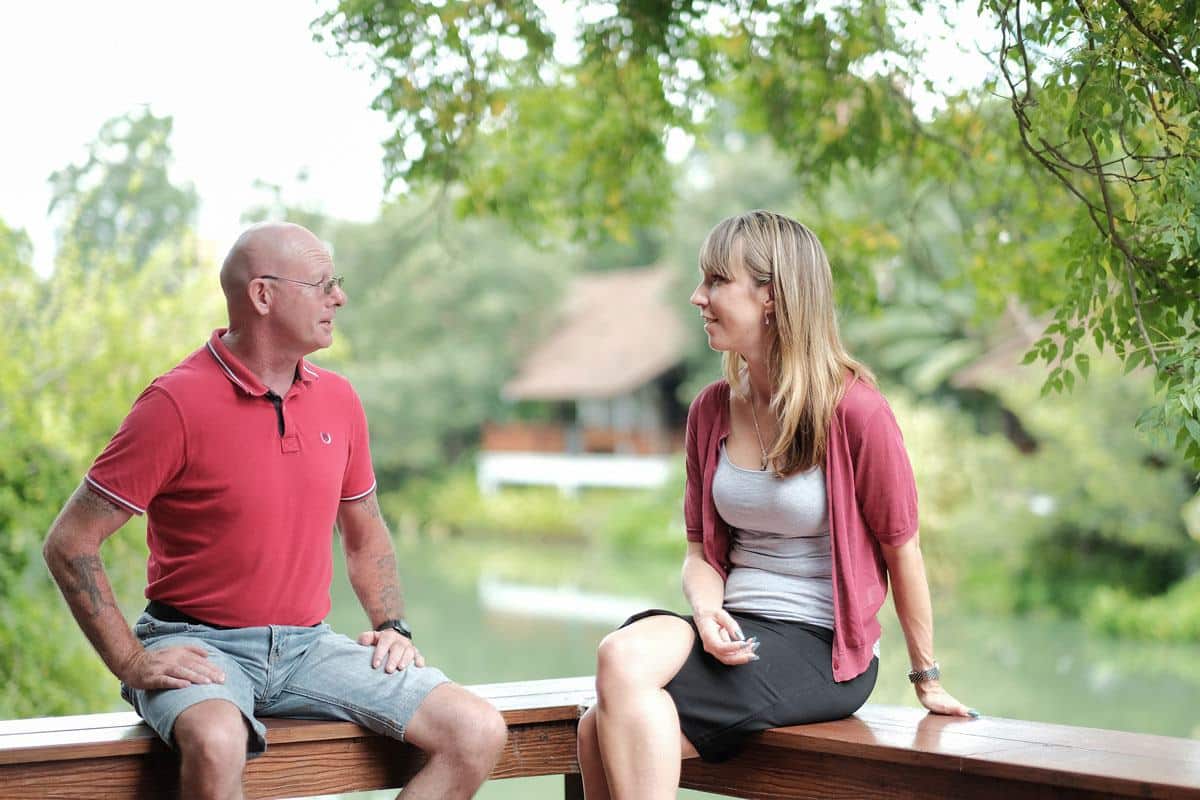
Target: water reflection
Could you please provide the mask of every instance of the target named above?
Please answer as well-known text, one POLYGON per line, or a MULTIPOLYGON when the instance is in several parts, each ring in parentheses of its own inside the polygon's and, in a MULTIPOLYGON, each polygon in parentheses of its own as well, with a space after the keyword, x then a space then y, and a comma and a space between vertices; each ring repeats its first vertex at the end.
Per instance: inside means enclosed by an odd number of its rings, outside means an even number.
MULTIPOLYGON (((679 585, 679 561, 623 558, 574 546, 555 547, 446 540, 438 542, 404 542, 398 550, 408 603, 407 614, 425 656, 462 684, 591 674, 599 639, 629 614, 650 605, 684 611, 679 585)), ((960 614, 947 599, 935 598, 938 654, 948 689, 985 715, 1200 738, 1200 645, 1171 645, 1115 640, 1090 634, 1077 623, 1043 619, 1012 619, 960 614)), ((889 602, 881 615, 884 631, 879 679, 871 703, 917 706, 905 676, 909 667, 903 641, 889 602)), ((489 782, 479 796, 485 800, 562 798, 561 777, 489 782)), ((340 631, 357 634, 364 625, 363 615, 339 565, 330 622, 340 631)), ((703 797, 700 793, 682 792, 681 797, 703 797)))

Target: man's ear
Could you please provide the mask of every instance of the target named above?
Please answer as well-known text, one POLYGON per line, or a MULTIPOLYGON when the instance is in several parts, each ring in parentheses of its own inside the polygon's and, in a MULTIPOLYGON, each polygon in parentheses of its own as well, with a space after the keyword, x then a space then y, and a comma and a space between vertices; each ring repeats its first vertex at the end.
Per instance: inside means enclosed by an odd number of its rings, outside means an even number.
POLYGON ((266 316, 270 309, 271 288, 268 281, 260 279, 252 279, 247 286, 246 290, 250 303, 252 307, 259 316, 266 316))

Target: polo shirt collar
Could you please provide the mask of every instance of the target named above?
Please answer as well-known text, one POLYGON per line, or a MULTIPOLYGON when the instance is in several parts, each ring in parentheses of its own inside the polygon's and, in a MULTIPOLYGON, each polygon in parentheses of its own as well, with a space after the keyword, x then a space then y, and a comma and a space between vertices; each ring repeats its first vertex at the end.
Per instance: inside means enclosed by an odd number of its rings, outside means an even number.
MULTIPOLYGON (((222 371, 233 384, 251 396, 264 396, 269 391, 265 384, 230 351, 221 338, 228 328, 217 328, 212 334, 206 347, 222 371)), ((319 378, 319 373, 306 359, 300 358, 296 371, 302 384, 307 386, 319 378)))

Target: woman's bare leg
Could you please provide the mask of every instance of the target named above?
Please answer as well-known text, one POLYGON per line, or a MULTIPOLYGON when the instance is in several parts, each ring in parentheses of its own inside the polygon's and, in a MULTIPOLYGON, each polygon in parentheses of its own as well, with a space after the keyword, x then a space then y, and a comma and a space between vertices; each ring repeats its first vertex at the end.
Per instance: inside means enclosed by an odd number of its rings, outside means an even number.
POLYGON ((580 758, 588 800, 667 800, 675 797, 679 781, 681 757, 695 756, 695 751, 681 734, 678 713, 670 696, 662 689, 682 667, 694 642, 694 631, 687 622, 671 615, 651 616, 607 636, 600 644, 597 668, 597 702, 587 726, 580 725, 580 758), (603 766, 603 781, 595 765, 598 759, 603 766), (597 744, 600 758, 594 758, 597 744))

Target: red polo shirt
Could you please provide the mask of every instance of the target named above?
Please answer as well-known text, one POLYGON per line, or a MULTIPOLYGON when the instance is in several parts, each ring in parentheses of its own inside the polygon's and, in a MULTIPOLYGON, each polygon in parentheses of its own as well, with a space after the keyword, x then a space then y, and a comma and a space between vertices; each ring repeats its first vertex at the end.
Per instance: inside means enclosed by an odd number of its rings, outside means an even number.
MULTIPOLYGON (((825 470, 833 571, 834 638, 831 663, 836 682, 853 679, 868 667, 881 631, 876 615, 887 594, 887 574, 879 543, 898 547, 918 531, 917 498, 914 477, 896 420, 882 395, 866 382, 852 377, 832 419, 825 470)), ((688 540, 702 542, 705 559, 724 580, 729 570, 730 531, 717 511, 711 494, 718 461, 720 443, 729 435, 729 385, 723 379, 708 386, 695 398, 689 412, 686 437, 687 476, 684 509, 688 540)))
POLYGON ((332 569, 332 533, 340 502, 362 498, 375 489, 364 410, 348 380, 301 359, 295 380, 277 410, 265 385, 228 350, 220 339, 225 329, 218 329, 207 343, 146 388, 85 479, 92 490, 136 514, 147 513, 148 563, 146 597, 167 603, 199 619, 224 626, 313 625, 329 612, 332 569))

